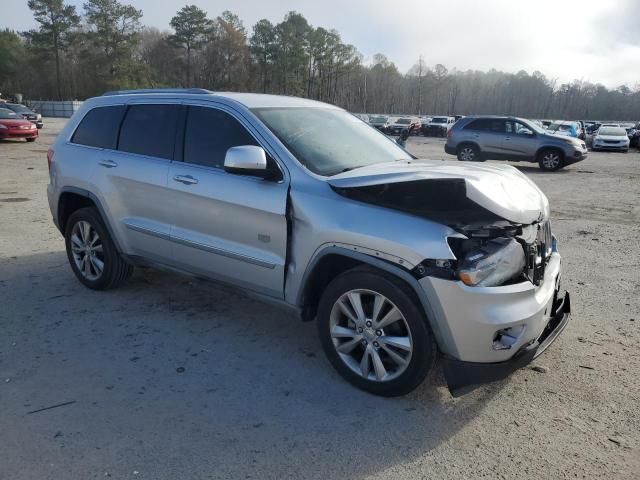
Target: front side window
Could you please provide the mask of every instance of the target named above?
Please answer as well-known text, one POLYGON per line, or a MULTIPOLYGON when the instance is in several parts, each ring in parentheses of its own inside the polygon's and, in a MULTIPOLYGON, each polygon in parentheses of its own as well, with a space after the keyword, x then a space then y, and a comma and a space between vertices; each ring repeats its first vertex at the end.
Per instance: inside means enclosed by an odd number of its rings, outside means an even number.
POLYGON ((130 106, 122 123, 118 145, 118 150, 126 152, 168 159, 173 159, 177 122, 180 106, 175 104, 155 105, 148 105, 134 105, 130 106))
POLYGON ((185 132, 184 149, 184 162, 218 168, 223 168, 227 150, 232 147, 249 145, 258 146, 257 142, 247 130, 237 120, 227 113, 217 109, 206 107, 190 106, 188 112, 185 132))
POLYGON ((88 112, 81 121, 72 137, 71 142, 77 144, 99 148, 116 149, 118 131, 125 109, 123 105, 114 106, 96 107, 88 112))
POLYGON ((528 126, 520 122, 514 121, 506 121, 506 129, 507 133, 526 136, 533 134, 533 129, 528 126))
POLYGON ((406 151, 378 131, 359 121, 348 113, 341 110, 328 108, 299 107, 281 108, 256 108, 253 111, 262 121, 283 143, 302 165, 314 173, 321 175, 333 175, 348 170, 364 166, 398 160, 408 160, 412 158, 406 151))

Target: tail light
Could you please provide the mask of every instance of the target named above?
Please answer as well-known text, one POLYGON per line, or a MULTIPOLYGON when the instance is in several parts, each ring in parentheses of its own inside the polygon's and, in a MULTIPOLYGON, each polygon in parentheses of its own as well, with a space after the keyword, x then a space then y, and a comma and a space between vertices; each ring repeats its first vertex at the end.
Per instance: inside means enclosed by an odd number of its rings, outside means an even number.
POLYGON ((51 148, 49 148, 47 152, 47 160, 49 172, 51 170, 51 166, 53 161, 54 154, 54 150, 51 148))
POLYGON ((450 129, 447 134, 447 138, 450 138, 452 135, 452 129, 450 129))

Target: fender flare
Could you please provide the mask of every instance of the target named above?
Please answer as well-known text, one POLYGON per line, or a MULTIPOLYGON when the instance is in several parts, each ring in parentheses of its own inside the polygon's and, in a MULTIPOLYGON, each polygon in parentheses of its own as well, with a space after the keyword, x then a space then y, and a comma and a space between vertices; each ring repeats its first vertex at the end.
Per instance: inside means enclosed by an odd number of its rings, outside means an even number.
MULTIPOLYGON (((65 193, 73 193, 90 199, 95 205, 98 210, 118 253, 123 255, 123 251, 105 212, 101 202, 97 196, 88 190, 72 186, 67 186, 60 189, 60 197, 65 193)), ((60 202, 58 202, 58 210, 56 213, 56 223, 63 236, 64 232, 60 223, 60 202)))
POLYGON ((427 321, 436 341, 439 350, 442 351, 441 347, 444 343, 443 334, 436 320, 437 316, 433 309, 427 293, 421 286, 417 279, 407 270, 390 262, 356 251, 350 250, 346 248, 332 245, 321 249, 315 253, 308 265, 302 278, 301 285, 297 295, 296 303, 299 307, 303 307, 303 298, 306 286, 319 261, 327 255, 338 255, 350 258, 384 271, 398 278, 408 285, 415 293, 425 314, 427 321))
POLYGON ((534 155, 534 161, 538 162, 540 154, 540 153, 545 150, 555 150, 559 152, 562 156, 562 159, 565 160, 567 156, 565 152, 562 148, 562 147, 555 145, 541 145, 536 151, 534 155))
POLYGON ((457 155, 460 148, 464 145, 470 145, 476 148, 477 149, 479 154, 482 155, 483 153, 478 143, 472 140, 464 140, 459 142, 460 143, 456 145, 455 151, 456 149, 456 155, 457 155))

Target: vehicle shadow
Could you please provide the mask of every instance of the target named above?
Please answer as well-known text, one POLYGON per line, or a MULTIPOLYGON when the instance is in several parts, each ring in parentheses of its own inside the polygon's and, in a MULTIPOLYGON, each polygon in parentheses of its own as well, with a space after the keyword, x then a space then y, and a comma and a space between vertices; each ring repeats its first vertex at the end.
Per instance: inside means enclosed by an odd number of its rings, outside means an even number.
POLYGON ((4 298, 0 324, 4 338, 0 374, 9 379, 0 419, 6 436, 24 439, 15 458, 27 458, 33 473, 51 472, 50 465, 93 473, 97 465, 117 478, 138 469, 151 478, 246 478, 359 478, 423 456, 455 434, 482 411, 501 388, 501 384, 484 387, 458 399, 451 398, 438 371, 413 394, 393 399, 378 398, 351 387, 335 373, 322 353, 313 322, 303 323, 282 310, 245 297, 219 285, 149 269, 138 269, 127 285, 115 291, 97 292, 83 288, 70 271, 64 252, 55 252, 0 259, 0 298, 4 298), (50 451, 47 444, 57 429, 61 432, 65 455, 50 451), (28 411, 68 401, 75 404, 28 416, 28 411))
POLYGON ((9 139, 0 139, 0 144, 5 144, 24 143, 30 143, 25 140, 26 139, 20 138, 13 138, 9 139))

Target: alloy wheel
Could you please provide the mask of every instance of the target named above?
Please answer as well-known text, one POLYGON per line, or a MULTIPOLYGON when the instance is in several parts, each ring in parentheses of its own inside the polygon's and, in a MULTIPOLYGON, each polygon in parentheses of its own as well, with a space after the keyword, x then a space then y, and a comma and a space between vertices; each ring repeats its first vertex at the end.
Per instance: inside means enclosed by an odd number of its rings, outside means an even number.
POLYGON ((542 162, 545 168, 550 170, 558 168, 560 164, 560 157, 558 153, 552 152, 548 152, 542 157, 542 162))
POLYGON ((461 150, 461 159, 464 161, 474 161, 475 159, 475 152, 473 148, 469 147, 466 147, 461 150))
POLYGON ((413 342, 408 323, 399 308, 382 294, 370 290, 359 289, 346 292, 334 303, 330 316, 330 332, 333 345, 341 360, 354 372, 365 379, 379 382, 392 380, 402 374, 409 365, 413 350, 413 342))
POLYGON ((83 277, 89 280, 94 281, 100 278, 104 270, 104 256, 103 245, 97 231, 86 221, 79 221, 73 226, 71 237, 71 248, 74 261, 77 268, 83 277))

